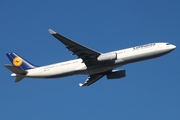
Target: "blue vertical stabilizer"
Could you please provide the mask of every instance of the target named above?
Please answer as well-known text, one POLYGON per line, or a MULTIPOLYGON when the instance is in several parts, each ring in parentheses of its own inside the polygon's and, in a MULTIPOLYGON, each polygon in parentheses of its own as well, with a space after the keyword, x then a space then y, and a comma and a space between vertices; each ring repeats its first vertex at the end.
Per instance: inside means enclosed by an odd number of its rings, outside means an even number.
POLYGON ((29 62, 20 56, 15 53, 11 52, 6 54, 9 59, 13 65, 14 66, 17 68, 19 68, 23 70, 34 69, 32 68, 38 67, 34 65, 29 62))

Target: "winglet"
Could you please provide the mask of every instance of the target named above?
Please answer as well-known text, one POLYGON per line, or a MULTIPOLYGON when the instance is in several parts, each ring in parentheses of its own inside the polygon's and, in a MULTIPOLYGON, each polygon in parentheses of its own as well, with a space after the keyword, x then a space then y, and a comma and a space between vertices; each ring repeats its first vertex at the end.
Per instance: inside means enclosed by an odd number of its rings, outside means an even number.
POLYGON ((79 83, 79 86, 82 87, 84 85, 81 83, 79 83))
POLYGON ((51 29, 49 29, 47 30, 51 33, 49 34, 56 34, 56 32, 51 29))

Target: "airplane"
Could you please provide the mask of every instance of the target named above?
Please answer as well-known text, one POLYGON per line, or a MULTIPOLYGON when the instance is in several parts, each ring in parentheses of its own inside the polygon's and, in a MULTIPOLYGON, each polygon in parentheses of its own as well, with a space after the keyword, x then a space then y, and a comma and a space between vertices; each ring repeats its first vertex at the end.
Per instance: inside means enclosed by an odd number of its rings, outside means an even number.
POLYGON ((6 68, 13 72, 10 76, 16 77, 15 83, 20 81, 24 78, 59 78, 64 77, 81 74, 89 75, 87 79, 84 83, 79 83, 80 87, 84 86, 88 86, 92 84, 100 79, 105 76, 109 79, 115 79, 122 78, 126 76, 126 72, 123 68, 119 70, 115 68, 128 64, 141 61, 159 57, 164 55, 174 50, 176 47, 175 45, 165 42, 151 43, 137 46, 125 49, 104 53, 99 52, 84 46, 59 34, 51 29, 48 29, 51 35, 58 39, 61 42, 65 45, 67 49, 73 53, 73 55, 77 55, 77 59, 67 61, 48 65, 44 66, 37 66, 29 62, 17 54, 12 52, 10 52, 6 54, 9 59, 13 65, 5 64, 6 68))

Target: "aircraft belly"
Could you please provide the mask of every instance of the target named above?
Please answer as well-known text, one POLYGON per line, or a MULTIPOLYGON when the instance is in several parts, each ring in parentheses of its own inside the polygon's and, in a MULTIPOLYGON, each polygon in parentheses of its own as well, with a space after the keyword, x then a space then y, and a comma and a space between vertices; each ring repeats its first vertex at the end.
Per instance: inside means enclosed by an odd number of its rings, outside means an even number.
POLYGON ((91 69, 87 71, 89 75, 90 74, 93 74, 102 73, 110 70, 114 68, 112 67, 103 67, 101 68, 91 69))
POLYGON ((86 70, 78 71, 76 71, 76 73, 81 74, 93 74, 102 73, 113 69, 120 66, 124 65, 124 62, 120 61, 122 62, 118 61, 116 61, 109 63, 100 65, 96 65, 89 67, 88 66, 86 70))

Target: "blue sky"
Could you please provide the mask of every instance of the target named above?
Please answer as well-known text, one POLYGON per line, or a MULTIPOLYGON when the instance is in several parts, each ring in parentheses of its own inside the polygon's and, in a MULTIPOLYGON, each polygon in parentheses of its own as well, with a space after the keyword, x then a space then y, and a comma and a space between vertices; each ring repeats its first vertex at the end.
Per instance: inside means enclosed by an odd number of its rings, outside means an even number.
POLYGON ((8 1, 1 1, 0 8, 1 24, 0 41, 1 69, 0 92, 0 119, 5 120, 16 119, 21 120, 44 119, 42 120, 57 119, 66 119, 70 120, 81 119, 89 120, 96 119, 117 120, 121 119, 126 120, 153 120, 176 120, 180 119, 180 88, 179 63, 180 59, 179 55, 180 37, 179 33, 180 29, 180 0, 153 0, 149 1, 143 0, 108 0, 104 1, 94 0, 87 1, 81 0, 76 1, 70 0, 62 1, 54 0, 34 1, 36 0, 26 1, 28 0, 20 1, 6 0, 8 1), (127 77, 121 79, 109 81, 105 77, 89 87, 79 88, 78 83, 86 81, 87 75, 81 75, 55 79, 46 80, 40 79, 25 79, 18 83, 14 83, 14 78, 9 75, 12 73, 2 66, 10 62, 4 53, 11 52, 16 52, 36 65, 40 66, 76 58, 76 56, 71 56, 71 53, 66 50, 65 46, 48 33, 49 27, 63 35, 84 45, 101 52, 105 52, 153 42, 169 42, 177 46, 176 50, 165 56, 155 59, 132 64, 120 67, 127 70, 127 77))

